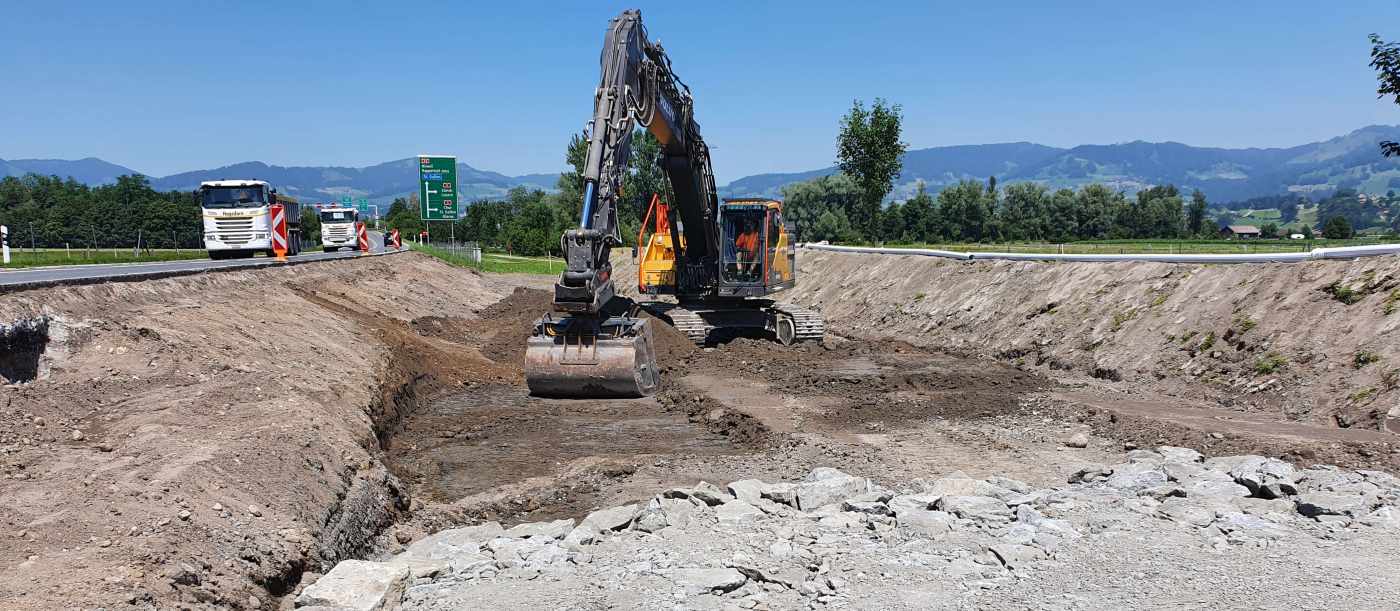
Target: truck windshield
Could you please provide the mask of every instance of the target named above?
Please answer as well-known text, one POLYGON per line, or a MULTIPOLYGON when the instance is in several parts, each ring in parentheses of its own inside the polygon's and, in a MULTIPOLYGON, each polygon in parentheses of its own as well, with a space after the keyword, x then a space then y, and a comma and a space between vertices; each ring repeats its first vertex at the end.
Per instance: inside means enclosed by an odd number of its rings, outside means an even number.
POLYGON ((347 211, 321 211, 321 223, 332 223, 351 222, 355 221, 356 212, 347 211))
POLYGON ((229 208, 248 207, 265 203, 262 187, 254 187, 213 187, 203 189, 203 200, 202 204, 204 208, 229 208))

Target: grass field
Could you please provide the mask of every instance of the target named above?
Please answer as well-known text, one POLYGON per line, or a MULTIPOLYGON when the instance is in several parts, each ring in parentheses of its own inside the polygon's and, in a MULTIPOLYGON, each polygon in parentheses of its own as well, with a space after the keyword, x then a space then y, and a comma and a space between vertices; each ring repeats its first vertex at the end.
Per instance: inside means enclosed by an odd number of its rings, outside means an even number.
POLYGON ((455 251, 435 246, 411 244, 411 248, 455 265, 492 273, 518 273, 544 275, 552 275, 560 273, 563 268, 561 259, 525 257, 495 253, 483 253, 481 262, 474 262, 467 255, 466 251, 455 251))
POLYGON ((1281 220, 1281 212, 1275 208, 1267 208, 1269 209, 1248 210, 1238 211, 1237 214, 1241 219, 1246 219, 1250 222, 1260 224, 1271 222, 1278 224, 1281 220))
POLYGON ((0 269, 6 269, 62 265, 132 263, 169 261, 207 258, 206 251, 193 249, 171 250, 155 250, 134 255, 130 249, 88 251, 84 250, 40 249, 36 251, 22 250, 11 248, 11 263, 7 265, 0 265, 0 269))
POLYGON ((1316 248, 1378 244, 1386 241, 1373 240, 1190 240, 1168 241, 1142 240, 1118 240, 1056 244, 1050 243, 994 243, 990 244, 974 243, 886 245, 897 248, 923 248, 967 252, 1053 253, 1062 254, 1232 254, 1304 252, 1316 248))

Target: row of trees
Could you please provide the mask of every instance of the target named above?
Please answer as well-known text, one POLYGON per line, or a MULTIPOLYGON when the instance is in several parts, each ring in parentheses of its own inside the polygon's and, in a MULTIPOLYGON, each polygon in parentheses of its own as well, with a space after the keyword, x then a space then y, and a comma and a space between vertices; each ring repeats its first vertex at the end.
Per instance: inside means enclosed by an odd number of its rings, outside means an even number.
MULTIPOLYGON (((120 176, 113 184, 91 187, 73 180, 32 174, 0 179, 0 225, 9 226, 11 247, 94 249, 142 247, 146 249, 203 248, 200 204, 190 191, 159 192, 153 189, 146 177, 139 175, 120 176)), ((306 240, 319 241, 319 218, 312 206, 304 206, 301 213, 306 240)))
POLYGON ((12 247, 77 248, 132 247, 138 241, 153 248, 197 248, 202 246, 199 207, 190 193, 160 192, 153 190, 144 176, 121 176, 114 184, 91 187, 71 179, 33 175, 0 178, 0 224, 9 226, 12 247))
POLYGON ((1105 239, 1179 238, 1214 235, 1216 228, 1207 215, 1207 199, 1197 190, 1186 203, 1176 186, 1160 186, 1141 191, 1133 198, 1095 183, 1078 190, 1051 190, 1035 183, 1016 183, 999 190, 994 178, 985 183, 967 180, 952 185, 932 196, 921 186, 914 198, 875 209, 873 215, 861 206, 863 191, 842 173, 788 186, 784 190, 785 209, 803 240, 913 242, 1063 241, 1105 239), (851 222, 857 214, 868 222, 851 222))

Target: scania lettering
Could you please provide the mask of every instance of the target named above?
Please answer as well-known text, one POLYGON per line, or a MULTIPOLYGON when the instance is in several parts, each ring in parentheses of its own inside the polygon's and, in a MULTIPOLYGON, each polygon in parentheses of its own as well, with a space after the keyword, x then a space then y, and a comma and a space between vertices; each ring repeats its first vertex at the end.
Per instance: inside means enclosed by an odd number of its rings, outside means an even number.
POLYGON ((267 182, 259 180, 221 180, 203 182, 195 194, 202 208, 204 240, 211 259, 242 258, 251 257, 260 252, 270 255, 272 246, 269 205, 280 204, 284 207, 287 221, 288 255, 299 255, 301 242, 300 205, 295 198, 280 195, 267 182))
POLYGON ((356 231, 355 227, 359 219, 359 214, 356 208, 340 207, 322 208, 320 213, 321 227, 321 238, 323 250, 329 252, 344 248, 357 249, 356 231))

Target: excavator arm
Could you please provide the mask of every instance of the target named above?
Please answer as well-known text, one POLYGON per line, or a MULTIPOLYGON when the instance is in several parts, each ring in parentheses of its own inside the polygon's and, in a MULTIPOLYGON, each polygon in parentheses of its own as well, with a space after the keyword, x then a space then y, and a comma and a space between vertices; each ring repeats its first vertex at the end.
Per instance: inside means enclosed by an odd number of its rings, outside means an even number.
POLYGON ((605 36, 601 59, 601 82, 595 93, 594 112, 588 133, 588 154, 584 169, 584 197, 580 227, 566 231, 561 241, 567 266, 555 288, 555 308, 565 312, 593 315, 602 313, 614 295, 610 250, 621 243, 618 221, 618 207, 630 157, 633 132, 639 126, 651 132, 661 144, 660 163, 672 187, 671 209, 676 210, 678 225, 673 225, 672 234, 683 234, 685 248, 677 252, 678 280, 683 292, 697 294, 713 290, 719 252, 718 201, 709 152, 694 119, 694 105, 689 89, 673 72, 670 60, 659 42, 649 41, 638 10, 629 10, 612 20, 605 36))
POLYGON ((584 192, 579 227, 567 230, 560 240, 567 266, 555 286, 554 307, 561 317, 545 314, 536 324, 526 350, 526 382, 533 394, 572 397, 644 396, 654 393, 660 380, 649 322, 618 306, 610 258, 611 249, 622 244, 618 222, 618 208, 628 168, 633 132, 640 125, 661 141, 661 163, 674 191, 671 234, 685 236, 685 249, 677 251, 678 284, 714 289, 719 240, 717 223, 718 203, 708 150, 695 123, 691 92, 675 75, 662 45, 648 40, 639 11, 629 10, 611 20, 601 54, 601 83, 595 92, 594 113, 588 129, 588 153, 583 172, 584 192))

